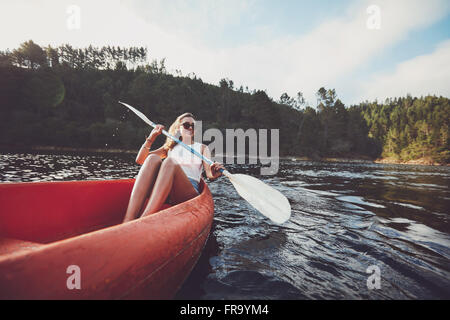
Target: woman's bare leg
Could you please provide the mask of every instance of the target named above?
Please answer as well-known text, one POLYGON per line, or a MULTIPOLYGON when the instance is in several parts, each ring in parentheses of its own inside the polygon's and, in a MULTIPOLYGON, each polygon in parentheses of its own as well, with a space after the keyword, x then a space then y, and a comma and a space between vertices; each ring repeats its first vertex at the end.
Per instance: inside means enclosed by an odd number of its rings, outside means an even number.
POLYGON ((197 196, 198 194, 182 169, 177 163, 170 158, 167 158, 162 164, 148 203, 141 217, 154 213, 158 211, 170 193, 171 195, 171 200, 175 203, 179 203, 197 196))
POLYGON ((151 191, 155 182, 162 161, 160 157, 156 155, 149 155, 143 164, 139 172, 134 185, 132 191, 127 209, 123 222, 127 222, 132 220, 138 217, 145 201, 145 200, 151 191))

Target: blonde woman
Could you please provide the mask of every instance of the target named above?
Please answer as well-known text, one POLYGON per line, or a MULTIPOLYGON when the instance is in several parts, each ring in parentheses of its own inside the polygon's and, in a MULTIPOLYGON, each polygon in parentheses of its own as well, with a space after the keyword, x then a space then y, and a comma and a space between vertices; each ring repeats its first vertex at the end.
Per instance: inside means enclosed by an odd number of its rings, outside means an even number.
MULTIPOLYGON (((152 151, 151 146, 157 137, 165 127, 158 124, 152 131, 141 148, 135 161, 141 166, 133 188, 125 217, 123 222, 128 222, 140 216, 142 217, 158 211, 169 195, 172 204, 180 203, 199 195, 198 188, 203 168, 207 177, 212 180, 216 179, 222 175, 219 169, 224 168, 222 164, 216 162, 210 165, 188 151, 168 137, 165 143, 161 148, 152 151), (145 208, 143 206, 147 196, 149 200, 145 208)), ((174 136, 180 135, 179 139, 207 158, 211 158, 211 153, 207 146, 200 143, 194 142, 194 133, 195 119, 191 113, 184 113, 178 117, 169 129, 169 133, 174 136)))

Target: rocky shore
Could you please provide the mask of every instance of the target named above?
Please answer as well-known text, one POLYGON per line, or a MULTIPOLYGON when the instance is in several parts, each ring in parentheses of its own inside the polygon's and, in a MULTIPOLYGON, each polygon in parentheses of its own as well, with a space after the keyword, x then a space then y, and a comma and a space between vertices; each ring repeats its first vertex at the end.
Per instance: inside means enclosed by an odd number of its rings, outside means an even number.
POLYGON ((423 158, 405 161, 393 158, 385 158, 371 159, 366 157, 356 158, 350 157, 352 158, 344 158, 346 157, 338 158, 322 158, 316 157, 312 158, 308 157, 285 156, 280 158, 287 160, 298 161, 313 161, 336 162, 359 163, 368 163, 391 164, 396 164, 417 165, 440 166, 450 166, 450 164, 440 163, 434 161, 430 158, 423 158))
POLYGON ((433 159, 425 157, 423 158, 416 159, 412 160, 404 161, 398 159, 392 158, 382 158, 374 160, 374 163, 389 164, 398 164, 419 165, 440 166, 449 166, 450 164, 441 163, 435 162, 433 159))

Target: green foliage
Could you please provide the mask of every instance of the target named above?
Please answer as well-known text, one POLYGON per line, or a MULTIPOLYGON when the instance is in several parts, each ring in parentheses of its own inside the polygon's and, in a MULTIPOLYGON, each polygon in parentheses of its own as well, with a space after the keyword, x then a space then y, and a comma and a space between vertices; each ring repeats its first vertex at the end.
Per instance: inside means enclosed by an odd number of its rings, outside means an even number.
POLYGON ((369 127, 369 133, 382 147, 382 156, 387 157, 392 157, 404 161, 412 160, 420 158, 429 158, 437 162, 444 163, 449 163, 449 136, 450 106, 449 99, 444 97, 429 96, 418 98, 408 97, 388 100, 383 105, 377 102, 360 104, 361 105, 354 107, 358 109, 366 120, 369 127))
POLYGON ((17 65, 23 67, 34 69, 47 66, 47 57, 45 52, 40 46, 36 44, 31 40, 21 44, 21 46, 17 49, 15 49, 11 55, 11 60, 17 65))
POLYGON ((65 94, 65 87, 61 80, 55 73, 50 70, 44 70, 40 72, 33 74, 23 85, 22 91, 23 99, 25 99, 28 104, 36 106, 38 109, 58 106, 63 101, 65 94))
POLYGON ((192 112, 198 120, 203 120, 203 130, 214 127, 223 131, 227 128, 241 129, 260 128, 280 130, 280 155, 349 157, 362 155, 373 158, 383 155, 405 160, 428 157, 440 162, 449 162, 449 129, 450 109, 449 100, 443 97, 401 98, 389 99, 384 104, 367 102, 347 108, 338 98, 335 89, 320 88, 317 93, 317 104, 315 108, 306 104, 302 93, 298 92, 296 97, 291 97, 285 92, 278 101, 273 101, 264 91, 235 88, 232 80, 224 78, 216 85, 205 83, 194 74, 183 77, 179 71, 175 77, 167 72, 164 60, 147 63, 147 50, 143 48, 129 48, 111 47, 76 49, 67 44, 56 48, 49 46, 43 49, 29 40, 11 52, 0 52, 0 118, 2 122, 0 129, 0 144, 18 146, 44 145, 92 148, 107 148, 138 149, 151 129, 133 114, 118 103, 119 99, 137 107, 154 120, 168 127, 180 113, 192 112))

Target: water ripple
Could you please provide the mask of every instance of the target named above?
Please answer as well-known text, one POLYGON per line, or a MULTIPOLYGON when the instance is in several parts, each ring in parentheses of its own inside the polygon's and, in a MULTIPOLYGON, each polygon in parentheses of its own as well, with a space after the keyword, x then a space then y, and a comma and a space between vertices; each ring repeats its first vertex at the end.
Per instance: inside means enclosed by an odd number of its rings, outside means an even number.
MULTIPOLYGON (((260 176, 259 165, 228 165, 229 172, 250 174, 275 187, 288 197, 292 208, 291 220, 281 226, 273 223, 250 207, 235 191, 230 182, 223 178, 209 184, 215 203, 215 216, 211 234, 199 261, 176 298, 183 299, 450 299, 450 193, 448 186, 450 179, 450 168, 359 163, 334 163, 282 160, 278 174, 272 177, 260 176), (381 272, 381 290, 369 290, 367 286, 367 267, 377 265, 381 272)), ((134 178, 140 168, 134 163, 134 155, 52 154, 0 154, 0 181, 42 181, 134 178)))

